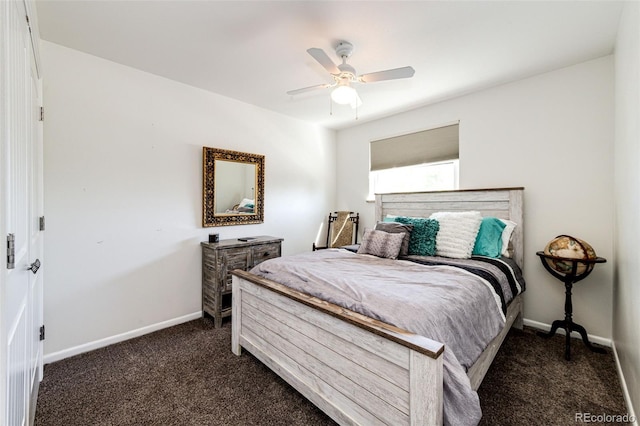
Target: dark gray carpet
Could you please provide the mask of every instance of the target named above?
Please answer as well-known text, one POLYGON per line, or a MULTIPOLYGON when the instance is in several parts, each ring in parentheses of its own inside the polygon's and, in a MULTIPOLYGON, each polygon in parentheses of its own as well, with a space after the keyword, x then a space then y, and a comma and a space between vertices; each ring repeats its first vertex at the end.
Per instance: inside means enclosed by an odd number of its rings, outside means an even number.
POLYGON ((482 425, 573 425, 583 423, 576 421, 576 413, 588 413, 592 415, 622 415, 627 413, 612 351, 608 347, 606 355, 592 352, 578 339, 571 339, 571 361, 564 360, 565 346, 565 335, 557 335, 550 339, 545 339, 536 335, 534 330, 526 328, 524 332, 511 330, 478 391, 483 411, 482 425))
MULTIPOLYGON (((35 426, 146 425, 334 425, 329 418, 248 353, 236 358, 230 351, 230 324, 227 320, 221 329, 214 329, 211 320, 193 321, 45 366, 36 412, 35 426)), ((589 412, 593 414, 622 414, 626 413, 612 354, 601 355, 589 352, 580 341, 574 340, 571 363, 564 360, 564 339, 559 336, 546 340, 526 331, 511 331, 479 390, 484 415, 482 425, 561 425, 574 424, 575 412, 589 412)))

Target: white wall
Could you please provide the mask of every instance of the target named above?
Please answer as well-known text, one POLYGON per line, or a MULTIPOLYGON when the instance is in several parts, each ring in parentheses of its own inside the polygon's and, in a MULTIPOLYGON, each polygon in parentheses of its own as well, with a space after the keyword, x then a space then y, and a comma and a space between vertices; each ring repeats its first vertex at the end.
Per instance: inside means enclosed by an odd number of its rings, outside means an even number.
POLYGON ((544 270, 535 252, 543 249, 548 241, 560 234, 570 234, 591 243, 598 254, 610 261, 596 267, 592 275, 574 287, 574 320, 586 327, 589 333, 601 337, 606 341, 611 338, 612 272, 613 168, 613 57, 609 56, 436 104, 338 132, 338 203, 340 208, 360 211, 363 218, 363 228, 374 226, 374 205, 365 202, 368 186, 369 141, 449 124, 460 120, 460 188, 525 187, 525 275, 528 287, 525 296, 525 316, 528 320, 545 324, 564 317, 564 286, 544 270))
POLYGON ((51 361, 106 342, 95 342, 167 321, 189 317, 201 310, 200 241, 206 240, 209 232, 219 232, 221 239, 252 235, 272 235, 284 238, 283 254, 309 250, 325 214, 335 207, 335 136, 334 132, 54 44, 45 42, 41 45, 44 68, 45 137, 46 275, 45 295, 46 353, 51 361), (201 228, 202 180, 202 145, 265 155, 265 224, 201 228))
POLYGON ((623 9, 616 46, 615 74, 616 78, 615 99, 616 116, 615 127, 615 213, 616 233, 615 244, 613 316, 613 337, 621 368, 628 392, 628 401, 637 414, 640 409, 640 309, 640 260, 638 256, 638 248, 640 244, 640 224, 638 220, 640 209, 640 130, 639 126, 640 112, 640 4, 636 2, 628 2, 623 9))

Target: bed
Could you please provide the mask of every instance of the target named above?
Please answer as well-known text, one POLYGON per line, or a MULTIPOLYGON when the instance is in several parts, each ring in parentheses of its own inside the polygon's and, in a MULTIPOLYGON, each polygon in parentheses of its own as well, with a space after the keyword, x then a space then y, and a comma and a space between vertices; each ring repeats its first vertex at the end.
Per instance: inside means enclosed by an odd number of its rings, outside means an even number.
MULTIPOLYGON (((243 348, 269 367, 339 424, 388 424, 435 425, 443 423, 444 390, 449 384, 444 381, 450 369, 444 360, 448 354, 445 344, 349 309, 252 273, 236 270, 233 274, 232 352, 239 356, 243 348)), ((523 268, 523 187, 400 194, 376 195, 376 221, 391 216, 427 217, 433 213, 445 211, 479 211, 482 215, 511 220, 518 224, 511 237, 512 260, 518 267, 523 268)), ((503 326, 466 371, 467 386, 473 391, 477 389, 511 326, 522 328, 523 296, 518 293, 503 310, 503 326)))

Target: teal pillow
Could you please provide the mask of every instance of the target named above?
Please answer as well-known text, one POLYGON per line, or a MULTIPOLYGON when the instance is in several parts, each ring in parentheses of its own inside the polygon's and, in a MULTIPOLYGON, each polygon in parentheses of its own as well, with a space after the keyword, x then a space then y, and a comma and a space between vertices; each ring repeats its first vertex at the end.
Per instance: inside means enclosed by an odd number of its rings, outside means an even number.
POLYGON ((408 255, 436 256, 436 236, 439 229, 439 224, 437 220, 425 218, 419 218, 399 216, 384 218, 384 222, 395 222, 413 225, 413 229, 410 236, 408 251, 408 255))
POLYGON ((492 217, 483 217, 476 239, 472 254, 496 258, 501 257, 502 247, 502 234, 503 230, 507 225, 499 219, 492 217))

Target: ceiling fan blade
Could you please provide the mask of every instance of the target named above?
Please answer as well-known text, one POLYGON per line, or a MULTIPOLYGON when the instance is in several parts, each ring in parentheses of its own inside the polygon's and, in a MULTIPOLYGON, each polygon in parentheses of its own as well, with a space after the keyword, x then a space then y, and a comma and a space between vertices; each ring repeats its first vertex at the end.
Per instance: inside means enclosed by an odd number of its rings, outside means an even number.
POLYGON ((340 74, 340 71, 333 61, 329 57, 322 49, 318 48, 310 48, 306 50, 310 55, 326 69, 329 73, 334 74, 340 74))
POLYGON ((406 67, 398 68, 361 75, 358 79, 360 82, 367 83, 396 79, 406 78, 410 78, 414 75, 415 71, 410 65, 406 67))
POLYGON ((295 95, 318 89, 328 88, 332 86, 331 84, 321 84, 319 85, 311 86, 303 88, 287 91, 286 94, 291 95, 295 95))

